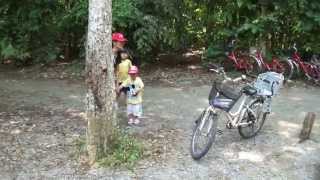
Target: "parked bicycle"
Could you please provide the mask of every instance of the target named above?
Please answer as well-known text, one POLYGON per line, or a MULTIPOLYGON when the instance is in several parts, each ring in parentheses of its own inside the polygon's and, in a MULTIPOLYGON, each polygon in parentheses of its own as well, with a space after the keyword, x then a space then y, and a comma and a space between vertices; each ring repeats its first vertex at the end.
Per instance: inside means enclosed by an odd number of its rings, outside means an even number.
POLYGON ((294 43, 293 48, 294 51, 291 57, 289 58, 292 62, 292 64, 296 67, 295 71, 296 69, 295 73, 299 75, 302 73, 303 73, 308 80, 312 80, 317 83, 319 83, 320 79, 320 68, 318 65, 311 63, 310 63, 303 61, 299 53, 297 48, 296 43, 294 43))
POLYGON ((191 154, 193 159, 197 160, 203 157, 209 150, 215 140, 217 130, 218 120, 221 115, 225 115, 227 119, 226 127, 230 129, 234 128, 238 128, 239 134, 244 138, 250 138, 256 136, 261 129, 267 116, 271 110, 271 100, 273 96, 278 93, 279 89, 282 85, 284 80, 283 75, 275 72, 269 72, 260 74, 254 82, 243 87, 240 92, 236 92, 229 86, 225 86, 230 82, 234 83, 246 79, 245 76, 233 79, 227 76, 223 68, 214 68, 210 69, 222 76, 224 80, 221 82, 214 82, 209 95, 209 105, 203 112, 200 117, 196 122, 191 141, 191 154))
POLYGON ((294 66, 290 60, 288 59, 284 60, 280 60, 274 56, 272 57, 271 61, 267 62, 265 58, 263 56, 261 50, 256 50, 255 53, 249 56, 257 61, 259 61, 259 68, 257 68, 253 71, 255 71, 255 74, 259 74, 263 72, 270 71, 281 73, 284 75, 285 80, 289 80, 292 78, 294 70, 294 66))
POLYGON ((228 49, 226 53, 227 59, 226 59, 220 63, 224 68, 226 71, 231 70, 236 70, 245 72, 247 74, 252 74, 252 73, 255 69, 259 68, 259 61, 258 61, 255 59, 251 59, 252 60, 251 62, 249 57, 250 56, 243 54, 245 53, 237 52, 236 54, 235 50, 235 46, 236 40, 232 40, 228 45, 228 49))

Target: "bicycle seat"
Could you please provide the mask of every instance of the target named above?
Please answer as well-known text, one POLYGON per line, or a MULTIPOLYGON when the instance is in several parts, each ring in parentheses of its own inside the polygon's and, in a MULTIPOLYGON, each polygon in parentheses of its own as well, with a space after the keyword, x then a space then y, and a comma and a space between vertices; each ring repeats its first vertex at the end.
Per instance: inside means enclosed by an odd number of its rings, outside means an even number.
POLYGON ((243 93, 244 93, 250 96, 252 96, 256 94, 257 94, 257 90, 253 87, 249 86, 246 86, 242 89, 243 93))

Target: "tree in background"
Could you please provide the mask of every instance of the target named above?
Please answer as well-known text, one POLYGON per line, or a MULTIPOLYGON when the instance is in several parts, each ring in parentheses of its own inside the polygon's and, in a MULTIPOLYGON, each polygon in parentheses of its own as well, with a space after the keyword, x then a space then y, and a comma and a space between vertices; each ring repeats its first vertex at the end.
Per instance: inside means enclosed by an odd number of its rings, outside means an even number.
MULTIPOLYGON (((113 0, 112 8, 113 22, 113 31, 123 32, 130 40, 129 47, 142 57, 147 59, 160 53, 167 52, 174 52, 188 48, 206 47, 210 44, 223 44, 226 39, 231 36, 237 36, 241 47, 247 48, 251 46, 261 46, 261 42, 269 50, 285 51, 296 41, 304 50, 319 53, 320 47, 318 43, 320 39, 319 33, 320 29, 320 1, 316 0, 217 0, 157 0, 113 0)), ((23 1, 15 0, 1 0, 0 5, 0 59, 14 59, 18 62, 39 62, 44 63, 56 60, 62 60, 66 61, 83 57, 88 13, 88 0, 27 0, 23 1)))
POLYGON ((10 59, 15 61, 17 65, 22 65, 36 63, 43 63, 43 64, 58 60, 62 60, 67 61, 72 59, 76 59, 80 57, 84 57, 84 44, 87 23, 88 9, 88 0, 26 0, 22 1, 18 0, 4 0, 0 2, 0 61, 4 59, 10 59))

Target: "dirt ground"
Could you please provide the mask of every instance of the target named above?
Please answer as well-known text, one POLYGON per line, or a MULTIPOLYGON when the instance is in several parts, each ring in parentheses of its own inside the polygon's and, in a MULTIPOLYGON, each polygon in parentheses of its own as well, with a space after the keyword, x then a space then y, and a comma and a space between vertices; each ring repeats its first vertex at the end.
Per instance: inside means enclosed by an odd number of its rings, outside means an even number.
MULTIPOLYGON (((193 161, 189 153, 190 139, 195 119, 206 106, 208 93, 210 88, 207 84, 211 75, 203 72, 181 72, 176 69, 153 70, 154 77, 149 74, 141 77, 146 80, 146 87, 144 97, 144 114, 142 127, 129 128, 128 130, 143 139, 148 147, 145 153, 146 157, 137 164, 133 171, 125 169, 89 168, 81 163, 81 159, 74 158, 74 140, 85 134, 86 123, 83 118, 85 88, 82 80, 52 79, 42 73, 35 76, 32 72, 0 69, 0 179, 125 179, 234 179, 238 180, 257 179, 283 179, 298 180, 303 179, 320 180, 320 107, 320 92, 318 87, 295 85, 282 89, 281 94, 273 99, 273 112, 268 118, 260 134, 254 139, 245 140, 241 138, 236 130, 229 130, 225 128, 225 122, 222 118, 218 127, 223 131, 208 154, 200 161, 193 161), (310 140, 300 143, 298 138, 305 114, 310 111, 315 112, 317 116, 310 140)), ((124 113, 124 107, 121 106, 119 114, 124 113)))

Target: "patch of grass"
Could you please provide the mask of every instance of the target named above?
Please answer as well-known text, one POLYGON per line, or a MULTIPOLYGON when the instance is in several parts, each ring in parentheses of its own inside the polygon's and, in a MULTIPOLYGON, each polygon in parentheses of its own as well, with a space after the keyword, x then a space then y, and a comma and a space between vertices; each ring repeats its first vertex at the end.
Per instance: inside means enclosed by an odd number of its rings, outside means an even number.
MULTIPOLYGON (((96 164, 103 167, 125 167, 131 170, 137 162, 142 158, 143 152, 143 144, 136 138, 120 130, 116 130, 118 131, 114 134, 114 138, 111 144, 109 151, 105 154, 101 154, 99 159, 96 164)), ((82 136, 73 141, 74 148, 74 152, 72 153, 72 157, 79 160, 80 162, 87 159, 87 155, 86 142, 86 136, 82 136)))
POLYGON ((84 136, 80 136, 80 137, 76 139, 73 142, 73 146, 74 144, 75 150, 73 154, 72 152, 72 156, 75 158, 79 158, 82 156, 80 155, 87 154, 86 143, 86 137, 84 136))
POLYGON ((99 165, 105 167, 119 167, 124 166, 128 168, 128 169, 132 169, 136 162, 142 158, 143 152, 143 147, 142 143, 138 141, 139 140, 135 138, 125 133, 125 132, 120 131, 116 133, 115 138, 113 142, 114 142, 111 149, 110 148, 110 152, 102 156, 98 162, 99 165))

